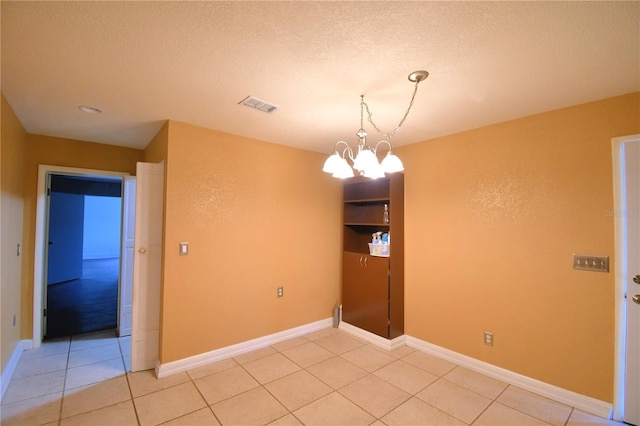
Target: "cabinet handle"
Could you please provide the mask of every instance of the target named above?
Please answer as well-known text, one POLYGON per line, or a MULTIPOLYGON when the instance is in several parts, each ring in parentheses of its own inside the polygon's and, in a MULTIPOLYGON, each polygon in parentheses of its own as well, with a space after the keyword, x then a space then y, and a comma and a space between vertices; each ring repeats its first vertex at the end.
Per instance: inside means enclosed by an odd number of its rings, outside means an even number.
POLYGON ((365 255, 364 260, 364 265, 365 267, 369 266, 367 264, 367 259, 368 259, 365 255))

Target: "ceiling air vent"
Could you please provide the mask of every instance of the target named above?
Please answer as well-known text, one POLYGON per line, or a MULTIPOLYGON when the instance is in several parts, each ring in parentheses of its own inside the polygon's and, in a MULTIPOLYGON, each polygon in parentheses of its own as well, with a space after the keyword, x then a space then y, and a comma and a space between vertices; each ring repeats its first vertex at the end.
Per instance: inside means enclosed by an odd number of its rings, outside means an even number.
POLYGON ((254 108, 267 113, 271 113, 277 110, 279 107, 251 96, 249 96, 243 100, 239 104, 254 108))

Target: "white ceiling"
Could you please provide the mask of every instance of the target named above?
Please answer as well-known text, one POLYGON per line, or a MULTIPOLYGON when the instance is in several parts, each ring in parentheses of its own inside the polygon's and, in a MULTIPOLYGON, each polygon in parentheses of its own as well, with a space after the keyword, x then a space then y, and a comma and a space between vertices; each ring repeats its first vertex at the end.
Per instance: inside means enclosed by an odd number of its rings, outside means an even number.
MULTIPOLYGON (((139 148, 144 148, 167 118, 261 140, 328 153, 339 138, 355 142, 360 122, 359 96, 364 93, 377 125, 388 132, 398 123, 407 107, 414 86, 406 78, 412 70, 428 70, 431 76, 421 83, 412 112, 392 141, 398 146, 541 112, 640 90, 640 1, 614 2, 370 2, 366 1, 332 2, 172 2, 92 2, 17 2, 1 1, 1 88, 27 132, 139 148), (250 94, 281 107, 270 115, 237 104, 250 94), (78 105, 92 105, 105 111, 98 115, 79 112, 78 105)), ((376 132, 364 122, 372 143, 376 132)))

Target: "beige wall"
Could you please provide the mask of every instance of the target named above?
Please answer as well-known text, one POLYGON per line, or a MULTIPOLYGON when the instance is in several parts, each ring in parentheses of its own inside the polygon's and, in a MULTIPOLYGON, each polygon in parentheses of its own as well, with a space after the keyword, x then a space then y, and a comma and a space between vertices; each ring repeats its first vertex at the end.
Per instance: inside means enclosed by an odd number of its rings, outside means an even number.
POLYGON ((22 311, 21 333, 26 338, 31 338, 33 323, 33 282, 36 205, 38 167, 40 164, 100 170, 135 173, 137 161, 141 161, 143 157, 143 151, 139 150, 87 142, 29 134, 27 138, 26 159, 24 173, 25 196, 24 219, 25 224, 23 237, 24 243, 22 269, 23 279, 21 300, 22 306, 22 311))
POLYGON ((614 334, 614 274, 572 270, 572 253, 613 256, 614 252, 613 218, 605 213, 613 209, 611 138, 640 132, 640 93, 628 95, 536 115, 396 149, 406 166, 406 334, 556 386, 609 402, 613 400, 614 334), (494 332, 495 346, 483 345, 484 330, 494 332))
POLYGON ((21 263, 22 257, 17 256, 17 245, 23 243, 22 231, 24 198, 22 177, 25 149, 26 133, 4 96, 1 94, 1 102, 0 169, 1 173, 0 180, 0 231, 1 237, 0 270, 0 298, 1 308, 0 367, 2 372, 21 338, 20 327, 22 320, 20 309, 21 263), (16 322, 14 326, 13 320, 15 315, 16 322))
POLYGON ((162 299, 161 362, 165 363, 331 317, 340 289, 340 257, 341 183, 320 172, 325 155, 258 141, 170 121, 166 172, 164 281, 162 299), (190 242, 190 255, 178 256, 180 241, 190 242), (276 298, 276 289, 284 286, 284 298, 276 298))

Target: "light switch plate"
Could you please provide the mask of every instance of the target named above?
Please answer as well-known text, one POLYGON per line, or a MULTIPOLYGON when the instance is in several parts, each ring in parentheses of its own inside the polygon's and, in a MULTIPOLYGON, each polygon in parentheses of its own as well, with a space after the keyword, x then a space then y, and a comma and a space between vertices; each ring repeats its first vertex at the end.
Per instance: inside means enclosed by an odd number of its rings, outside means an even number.
POLYGON ((187 242, 180 242, 180 250, 179 252, 180 256, 188 255, 189 253, 189 243, 187 242))
POLYGON ((574 269, 580 270, 584 270, 600 272, 609 272, 609 257, 607 256, 581 255, 575 254, 573 256, 573 265, 574 269))

